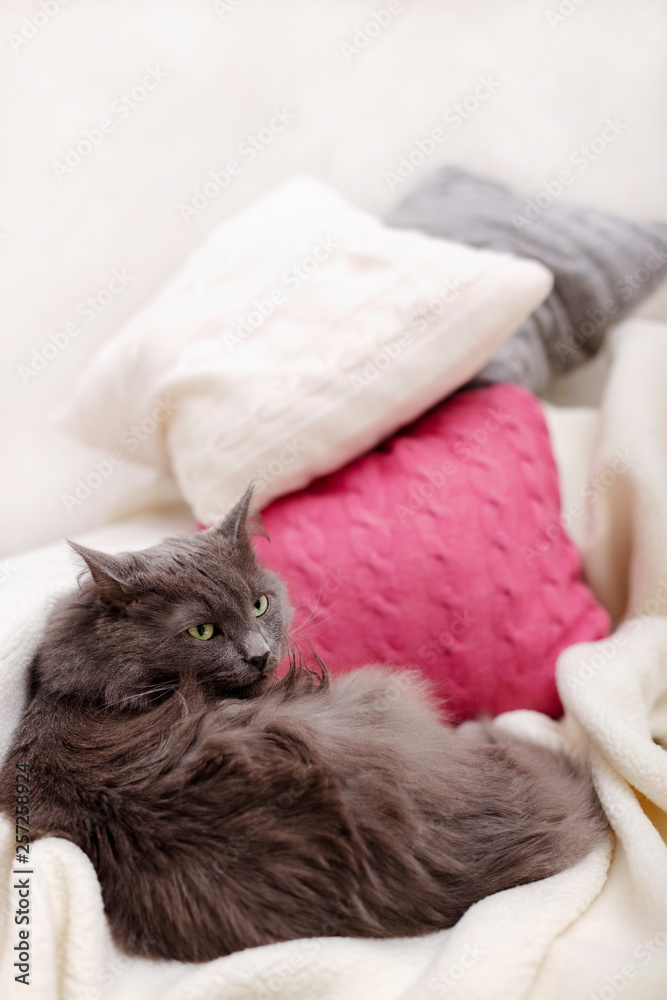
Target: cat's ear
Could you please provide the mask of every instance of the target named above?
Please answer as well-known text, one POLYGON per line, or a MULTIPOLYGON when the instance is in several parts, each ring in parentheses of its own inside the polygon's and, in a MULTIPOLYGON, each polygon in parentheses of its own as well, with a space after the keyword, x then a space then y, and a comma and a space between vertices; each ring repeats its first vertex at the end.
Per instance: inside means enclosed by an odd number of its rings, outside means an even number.
POLYGON ((230 541, 239 544, 247 543, 250 536, 260 534, 268 537, 261 523, 260 513, 251 510, 251 504, 253 493, 254 483, 251 483, 242 497, 228 513, 220 524, 210 529, 212 533, 222 535, 230 541))
POLYGON ((97 587, 100 596, 104 602, 117 607, 123 607, 137 599, 136 577, 133 566, 127 556, 116 556, 88 548, 79 544, 68 540, 68 544, 85 562, 97 587))

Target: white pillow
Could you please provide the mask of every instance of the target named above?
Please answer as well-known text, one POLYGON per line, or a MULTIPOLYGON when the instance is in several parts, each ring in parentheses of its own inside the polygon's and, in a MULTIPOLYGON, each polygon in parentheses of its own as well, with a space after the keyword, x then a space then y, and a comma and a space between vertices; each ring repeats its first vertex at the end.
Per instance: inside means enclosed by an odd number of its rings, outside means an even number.
POLYGON ((87 443, 172 470, 199 520, 208 525, 220 517, 254 478, 260 507, 357 457, 469 380, 550 291, 552 276, 538 263, 385 226, 315 180, 298 177, 220 225, 170 284, 95 356, 60 420, 87 443))

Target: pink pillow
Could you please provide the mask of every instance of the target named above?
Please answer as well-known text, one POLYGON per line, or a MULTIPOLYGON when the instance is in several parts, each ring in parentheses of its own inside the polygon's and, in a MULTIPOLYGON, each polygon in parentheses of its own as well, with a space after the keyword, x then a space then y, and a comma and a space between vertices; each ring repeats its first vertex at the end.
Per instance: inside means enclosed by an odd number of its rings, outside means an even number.
POLYGON ((299 492, 278 499, 261 515, 271 540, 255 539, 262 560, 286 580, 295 613, 295 640, 306 651, 311 643, 333 674, 376 661, 414 667, 431 679, 454 719, 521 708, 557 715, 562 711, 553 676, 558 653, 573 643, 599 639, 609 633, 609 619, 582 581, 579 555, 560 523, 559 486, 547 428, 536 398, 518 386, 501 385, 461 392, 375 450, 299 492))

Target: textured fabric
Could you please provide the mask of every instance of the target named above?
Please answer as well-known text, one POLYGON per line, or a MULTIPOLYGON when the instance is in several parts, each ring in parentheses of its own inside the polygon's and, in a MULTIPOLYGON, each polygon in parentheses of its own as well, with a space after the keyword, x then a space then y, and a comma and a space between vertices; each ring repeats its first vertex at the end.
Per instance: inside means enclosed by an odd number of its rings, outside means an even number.
POLYGON ((297 178, 218 227, 175 280, 98 354, 82 378, 64 417, 66 425, 90 444, 123 454, 127 441, 132 459, 173 469, 184 497, 204 524, 214 523, 254 479, 257 499, 262 506, 357 457, 469 380, 548 292, 552 278, 541 265, 385 227, 317 181, 297 178))
POLYGON ((540 261, 554 274, 554 287, 550 294, 482 369, 479 378, 493 382, 515 382, 538 392, 546 388, 550 378, 582 363, 599 349, 607 329, 649 294, 667 276, 667 222, 632 222, 598 210, 581 208, 557 201, 568 186, 555 181, 531 199, 519 196, 502 184, 453 166, 439 168, 422 181, 387 217, 391 225, 416 229, 435 235, 540 261))
MULTIPOLYGON (((0 977, 3 999, 62 1000, 259 1000, 408 1000, 445 995, 448 1000, 593 1000, 618 996, 626 1000, 664 1000, 667 970, 667 753, 654 739, 667 744, 667 620, 633 620, 607 640, 569 648, 558 661, 559 686, 567 714, 563 725, 531 712, 508 713, 499 719, 504 727, 533 741, 574 750, 590 746, 596 784, 618 840, 600 848, 572 869, 554 877, 492 896, 473 907, 453 929, 411 940, 367 941, 340 938, 298 941, 251 950, 199 966, 129 960, 113 949, 103 917, 100 890, 91 864, 78 849, 54 837, 35 844, 30 940, 34 955, 30 990, 14 981, 15 910, 14 825, 0 816, 0 977)), ((661 488, 664 466, 650 460, 667 449, 667 426, 663 388, 646 373, 667 367, 667 330, 661 324, 648 324, 658 339, 631 323, 626 324, 630 352, 639 343, 641 364, 627 365, 619 352, 612 367, 619 380, 604 401, 597 452, 603 457, 615 451, 621 430, 641 437, 641 456, 607 493, 604 505, 590 501, 590 546, 600 560, 606 552, 615 590, 631 593, 631 607, 654 588, 657 567, 667 575, 667 491, 661 488), (641 397, 641 419, 627 427, 614 414, 641 397), (630 560, 613 560, 617 539, 628 545, 630 560), (642 490, 642 506, 624 502, 621 480, 631 496, 642 490)), ((3 563, 6 580, 0 586, 0 738, 7 745, 25 699, 27 668, 43 628, 44 613, 55 593, 75 584, 76 568, 68 547, 63 543, 3 563)), ((147 525, 116 525, 80 541, 109 551, 152 545, 175 527, 156 517, 147 525)), ((667 593, 664 600, 643 601, 645 612, 667 611, 667 593)), ((589 475, 596 482, 599 465, 589 475)))
POLYGON ((601 638, 608 633, 608 617, 581 581, 579 555, 560 525, 557 473, 542 412, 533 395, 513 385, 463 391, 373 452, 298 493, 280 499, 263 511, 263 522, 271 540, 256 539, 261 558, 287 581, 290 599, 295 607, 294 638, 307 650, 310 643, 333 673, 374 662, 413 666, 431 679, 454 719, 527 707, 555 715, 561 711, 555 684, 555 661, 562 649, 575 642, 601 638))
POLYGON ((667 328, 665 324, 637 318, 626 321, 613 331, 609 348, 613 361, 603 401, 604 432, 597 439, 583 494, 587 529, 582 544, 586 574, 600 601, 616 622, 626 615, 657 614, 667 615, 667 518, 665 507, 667 496, 667 394, 664 389, 667 369, 667 328))

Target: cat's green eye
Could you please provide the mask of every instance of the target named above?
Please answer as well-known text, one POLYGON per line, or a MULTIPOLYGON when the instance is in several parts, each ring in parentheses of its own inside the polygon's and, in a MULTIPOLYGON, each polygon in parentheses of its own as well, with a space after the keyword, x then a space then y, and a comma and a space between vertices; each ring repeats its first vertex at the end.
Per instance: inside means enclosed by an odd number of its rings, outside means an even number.
POLYGON ((201 640, 208 640, 214 635, 215 629, 215 625, 208 623, 210 624, 202 624, 188 628, 188 634, 194 638, 201 640))
POLYGON ((262 595, 257 598, 253 605, 253 612, 255 616, 259 617, 265 614, 268 608, 269 604, 268 598, 266 595, 262 595))

